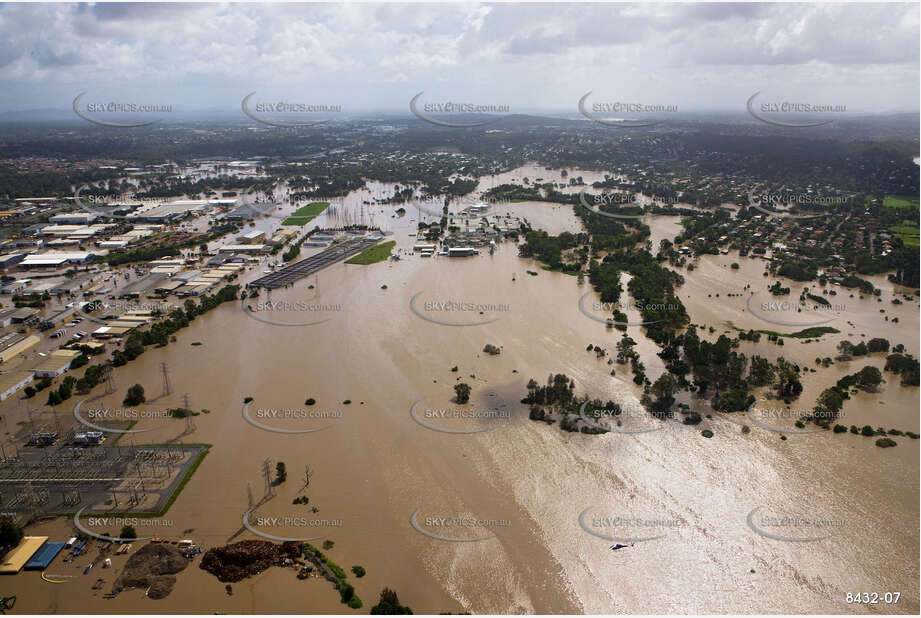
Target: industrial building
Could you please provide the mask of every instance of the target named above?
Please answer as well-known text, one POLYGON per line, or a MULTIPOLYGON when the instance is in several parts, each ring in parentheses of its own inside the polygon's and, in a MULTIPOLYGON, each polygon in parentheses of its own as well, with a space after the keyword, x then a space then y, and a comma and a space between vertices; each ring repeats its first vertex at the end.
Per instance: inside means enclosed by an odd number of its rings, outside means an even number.
POLYGON ((9 253, 0 255, 0 270, 5 270, 13 267, 19 264, 26 257, 27 253, 9 253))
POLYGON ((477 249, 468 247, 452 247, 447 250, 447 255, 450 257, 462 257, 476 255, 480 252, 477 249))
POLYGON ((65 542, 45 542, 40 548, 28 561, 24 566, 24 570, 38 570, 43 571, 49 566, 54 559, 64 548, 66 544, 65 542))
POLYGON ((0 574, 18 574, 29 560, 44 544, 48 538, 47 536, 24 536, 18 546, 9 552, 0 566, 0 574))
POLYGON ((245 220, 252 219, 261 216, 267 215, 278 206, 275 204, 243 204, 229 212, 226 216, 227 219, 245 220))
POLYGON ((93 332, 92 336, 98 339, 102 339, 119 338, 124 336, 133 329, 133 327, 121 326, 102 326, 93 332))
POLYGON ((0 287, 0 294, 7 295, 14 295, 19 293, 25 289, 31 283, 31 279, 23 279, 10 282, 1 286, 0 287))
POLYGON ((253 245, 262 243, 265 238, 265 232, 258 230, 252 230, 242 235, 237 237, 237 241, 242 244, 253 245))
POLYGON ((14 310, 10 316, 12 325, 13 324, 29 322, 30 320, 38 315, 38 310, 30 307, 22 307, 14 310))
POLYGON ((73 359, 80 355, 80 352, 75 350, 60 349, 52 352, 37 365, 32 370, 36 379, 49 378, 53 378, 62 375, 70 366, 73 359))
POLYGON ((0 401, 3 401, 10 397, 33 381, 34 377, 31 371, 20 370, 2 374, 0 374, 0 401))
POLYGON ((118 296, 121 298, 135 298, 152 290, 167 279, 168 275, 164 273, 152 273, 130 283, 122 289, 118 296))
POLYGON ((228 245, 218 248, 218 253, 264 253, 268 252, 269 248, 267 245, 261 244, 236 244, 234 245, 228 245))
POLYGON ((56 224, 74 224, 87 225, 96 220, 99 216, 98 214, 85 212, 75 212, 71 213, 63 213, 55 215, 49 218, 49 221, 56 224))
POLYGON ((88 252, 47 252, 49 253, 34 254, 28 255, 19 265, 26 268, 56 268, 68 264, 77 263, 81 264, 90 260, 95 254, 88 252))
POLYGON ((30 335, 22 338, 0 351, 0 365, 8 363, 18 356, 27 354, 39 345, 40 341, 39 337, 34 335, 30 335))

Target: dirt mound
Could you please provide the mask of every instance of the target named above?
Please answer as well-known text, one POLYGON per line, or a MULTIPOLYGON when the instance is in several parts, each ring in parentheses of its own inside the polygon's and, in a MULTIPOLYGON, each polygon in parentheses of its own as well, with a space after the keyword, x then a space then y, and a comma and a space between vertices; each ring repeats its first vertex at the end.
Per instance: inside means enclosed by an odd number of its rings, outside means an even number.
POLYGON ((279 545, 268 541, 246 540, 222 547, 210 549, 205 553, 199 567, 216 576, 222 582, 238 582, 246 578, 257 574, 276 564, 281 562, 286 558, 298 558, 301 552, 297 543, 287 542, 279 545))
POLYGON ((169 595, 177 579, 172 576, 184 570, 189 563, 177 547, 163 544, 147 544, 136 552, 128 559, 122 572, 113 585, 112 593, 117 594, 125 589, 138 588, 149 589, 148 597, 154 599, 161 599, 169 595))

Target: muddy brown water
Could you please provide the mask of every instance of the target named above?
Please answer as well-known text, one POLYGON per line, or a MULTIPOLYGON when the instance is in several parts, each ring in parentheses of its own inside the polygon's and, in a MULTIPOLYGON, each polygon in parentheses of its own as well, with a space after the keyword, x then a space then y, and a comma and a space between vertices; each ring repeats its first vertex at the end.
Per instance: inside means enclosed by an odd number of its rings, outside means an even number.
MULTIPOLYGON (((60 557, 48 572, 77 575, 64 584, 46 584, 36 572, 3 579, 4 588, 18 595, 17 611, 95 613, 139 612, 366 613, 385 585, 416 612, 880 612, 880 607, 846 605, 844 594, 857 591, 901 591, 901 603, 884 609, 915 614, 918 609, 918 442, 898 437, 894 450, 875 447, 872 439, 840 434, 789 435, 754 428, 741 433, 744 416, 715 414, 697 428, 670 421, 651 433, 571 434, 527 419, 527 407, 519 403, 530 377, 540 382, 558 371, 574 378, 576 391, 622 403, 631 422, 646 423, 629 371, 584 351, 589 342, 612 350, 620 335, 579 312, 578 298, 590 288, 517 257, 515 244, 501 244, 496 254, 463 259, 404 257, 367 267, 336 264, 318 275, 319 290, 308 290, 306 282, 272 293, 272 301, 341 303, 327 323, 283 328, 253 320, 230 303, 199 318, 164 349, 148 349, 137 361, 116 370, 117 393, 107 399, 115 407, 129 384, 140 383, 155 396, 160 391, 159 362, 169 363, 173 394, 147 406, 180 405, 184 392, 193 407, 212 411, 195 418, 196 431, 182 440, 215 445, 166 517, 173 526, 161 536, 192 538, 206 548, 254 536, 241 528, 249 493, 260 499, 265 488, 260 468, 265 459, 286 462, 289 476, 257 516, 339 520, 341 525, 263 525, 265 533, 300 538, 321 535, 336 542, 327 555, 348 571, 352 565, 364 565, 368 575, 350 579, 366 606, 353 612, 340 603, 331 585, 277 567, 234 586, 228 597, 223 584, 197 567, 182 573, 172 594, 160 602, 143 598, 143 590, 106 601, 89 589, 97 576, 113 580, 124 557, 114 559, 114 569, 80 575, 88 559, 62 565, 60 557), (306 409, 307 396, 316 399, 315 410, 342 412, 317 433, 280 434, 247 423, 242 415, 243 398, 254 397, 250 409, 306 409), (753 509, 841 523, 831 536, 814 542, 791 543, 760 536, 745 523, 753 509), (491 420, 442 422, 448 428, 489 429, 472 435, 428 430, 409 415, 414 401, 423 409, 462 407, 451 402, 456 381, 472 386, 470 409, 501 411, 508 416, 491 420), (622 518, 612 536, 660 536, 621 550, 580 527, 578 515, 590 513, 622 518), (507 310, 427 312, 425 302, 449 301, 506 306, 507 310), (480 542, 444 542, 413 529, 410 516, 418 510, 424 529, 448 537, 494 535, 480 542), (438 527, 437 518, 507 520, 508 526, 438 527), (415 296, 424 314, 437 319, 489 323, 464 328, 425 321, 409 308, 415 296), (307 492, 298 493, 306 464, 315 470, 307 492), (309 495, 309 507, 290 504, 296 495, 309 495), (501 355, 485 354, 485 343, 501 346, 501 355), (707 441, 699 430, 710 427, 716 435, 707 441)), ((748 283, 762 286, 763 262, 721 255, 701 259, 679 292, 695 323, 715 327, 714 337, 734 323, 738 328, 772 328, 745 310, 745 296, 727 298, 748 283)), ((843 333, 802 344, 742 344, 743 351, 773 357, 779 354, 811 367, 816 356, 832 356, 840 338, 883 336, 917 354, 918 304, 890 305, 884 277, 875 279, 885 302, 849 298, 843 333), (899 325, 883 321, 879 308, 900 317, 899 325)), ((900 387, 890 374, 879 393, 860 394, 845 403, 846 422, 918 430, 918 389, 900 387)), ((804 377, 805 391, 795 404, 811 408, 819 391, 867 363, 882 366, 882 356, 839 364, 804 377)), ((160 441, 178 437, 184 421, 144 421, 139 427, 154 427, 134 441, 160 441)), ((663 369, 639 327, 629 327, 653 379, 663 369)), ((317 419, 259 419, 280 429, 318 428, 317 419)), ((60 519, 28 531, 64 538, 71 526, 60 519)), ((663 237, 678 231, 676 218, 656 218, 652 232, 663 237)), ((395 221, 393 239, 406 254, 415 242, 395 221)), ((304 322, 298 310, 276 318, 304 322)))

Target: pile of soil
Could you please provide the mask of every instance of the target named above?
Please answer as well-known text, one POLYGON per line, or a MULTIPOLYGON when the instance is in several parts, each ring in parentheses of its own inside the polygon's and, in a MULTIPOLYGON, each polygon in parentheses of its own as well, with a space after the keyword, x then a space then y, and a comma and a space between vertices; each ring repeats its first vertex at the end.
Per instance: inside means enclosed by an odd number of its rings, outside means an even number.
POLYGON ((238 582, 246 578, 257 574, 276 564, 283 562, 285 558, 299 558, 301 553, 299 545, 293 542, 278 544, 267 541, 245 540, 222 547, 209 549, 203 556, 200 564, 201 568, 216 576, 222 582, 238 582))
POLYGON ((183 557, 179 549, 173 546, 164 544, 147 544, 141 548, 128 559, 122 572, 113 585, 112 593, 117 594, 126 589, 137 588, 149 589, 147 594, 150 599, 162 599, 169 595, 176 581, 174 575, 182 571, 189 564, 189 560, 183 557))

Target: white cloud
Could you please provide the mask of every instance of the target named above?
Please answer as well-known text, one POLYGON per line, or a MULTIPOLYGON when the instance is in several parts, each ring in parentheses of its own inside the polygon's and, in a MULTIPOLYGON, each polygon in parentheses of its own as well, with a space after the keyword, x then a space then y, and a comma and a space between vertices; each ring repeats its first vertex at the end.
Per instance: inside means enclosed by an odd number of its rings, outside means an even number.
POLYGON ((790 96, 833 96, 854 108, 917 109, 919 81, 919 8, 917 4, 769 4, 613 4, 540 4, 206 5, 101 3, 92 5, 0 4, 0 110, 67 106, 78 91, 86 90, 116 96, 155 92, 163 99, 188 108, 234 106, 245 93, 256 90, 307 100, 340 101, 345 108, 405 108, 409 98, 420 90, 472 101, 499 102, 523 108, 573 108, 579 96, 589 90, 646 101, 677 103, 683 110, 696 107, 731 108, 757 90, 770 87, 790 96))

